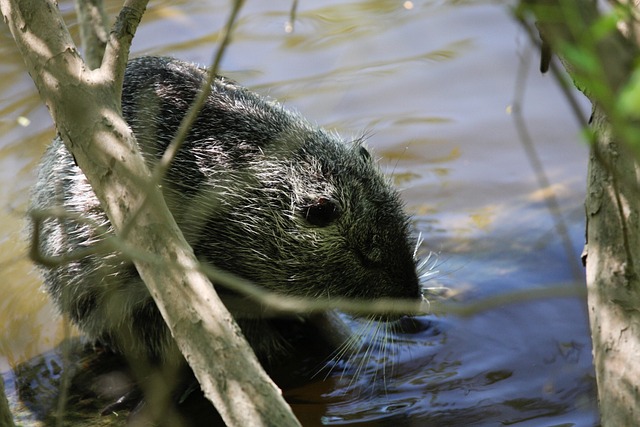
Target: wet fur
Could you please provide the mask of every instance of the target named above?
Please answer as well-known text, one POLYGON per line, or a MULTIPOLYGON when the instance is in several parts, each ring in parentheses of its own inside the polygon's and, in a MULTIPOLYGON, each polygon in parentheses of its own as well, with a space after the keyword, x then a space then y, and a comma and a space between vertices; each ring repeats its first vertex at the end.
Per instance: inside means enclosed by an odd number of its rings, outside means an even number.
MULTIPOLYGON (((346 142, 312 124, 299 115, 232 82, 219 78, 162 185, 167 202, 181 230, 200 258, 278 293, 305 296, 369 298, 387 297, 416 298, 420 295, 407 217, 397 193, 378 168, 361 141, 346 142)), ((45 287, 57 305, 86 333, 120 352, 166 362, 181 359, 169 332, 132 263, 116 253, 104 253, 44 270, 45 287)), ((205 78, 205 71, 191 64, 169 58, 145 57, 130 61, 125 76, 121 109, 150 165, 162 155, 205 78)), ((59 205, 113 231, 90 186, 61 141, 57 138, 44 154, 32 200, 33 211, 59 205)), ((42 224, 40 250, 51 257, 92 246, 104 237, 91 225, 69 219, 48 219, 42 224)), ((273 320, 237 318, 248 340, 263 361, 287 350, 281 334, 288 328, 273 320)))

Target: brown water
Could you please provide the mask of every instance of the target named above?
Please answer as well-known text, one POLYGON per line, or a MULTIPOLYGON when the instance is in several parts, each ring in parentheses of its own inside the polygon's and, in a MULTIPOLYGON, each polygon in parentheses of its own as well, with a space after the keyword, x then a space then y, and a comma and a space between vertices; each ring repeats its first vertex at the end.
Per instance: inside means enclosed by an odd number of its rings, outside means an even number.
MULTIPOLYGON (((425 242, 422 249, 438 253, 438 273, 425 286, 449 286, 466 303, 518 290, 567 287, 584 280, 573 272, 583 244, 584 225, 583 206, 587 151, 580 139, 576 121, 552 78, 537 73, 538 53, 501 4, 478 4, 450 1, 415 2, 410 10, 398 1, 301 1, 293 34, 284 32, 290 5, 288 1, 248 1, 223 64, 226 75, 258 91, 281 100, 313 120, 348 137, 369 132, 369 144, 380 157, 385 170, 394 175, 425 242), (534 144, 557 195, 574 249, 569 255, 563 248, 515 126, 513 105, 520 104, 534 144), (516 77, 526 72, 524 96, 516 95, 516 77)), ((433 426, 502 425, 535 426, 544 425, 589 426, 598 425, 588 325, 583 299, 576 297, 522 301, 478 311, 468 316, 423 317, 420 321, 431 326, 421 333, 395 336, 396 354, 375 353, 371 360, 337 366, 324 382, 323 375, 308 383, 288 386, 284 392, 304 425, 433 426)), ((39 278, 28 260, 21 234, 23 216, 38 157, 55 133, 47 110, 42 106, 6 27, 0 26, 0 263, 2 283, 0 290, 0 371, 53 347, 62 335, 60 323, 40 289, 39 278)), ((203 2, 154 2, 146 14, 133 45, 133 54, 163 54, 209 64, 217 33, 226 17, 227 1, 203 2)), ((61 7, 75 31, 71 2, 61 1, 61 7)), ((120 6, 112 2, 111 13, 120 6)))

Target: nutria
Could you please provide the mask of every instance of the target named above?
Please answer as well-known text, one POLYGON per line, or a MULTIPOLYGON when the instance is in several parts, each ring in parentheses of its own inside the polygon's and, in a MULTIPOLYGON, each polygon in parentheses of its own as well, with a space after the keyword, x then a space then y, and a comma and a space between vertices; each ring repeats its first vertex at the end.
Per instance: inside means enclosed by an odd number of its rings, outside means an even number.
MULTIPOLYGON (((381 172, 360 139, 348 142, 314 125, 297 114, 220 76, 214 82, 212 91, 164 180, 163 189, 167 202, 181 230, 199 258, 275 292, 298 296, 348 297, 364 299, 384 297, 419 298, 420 292, 408 220, 397 192, 381 172)), ((83 332, 114 350, 166 363, 180 357, 171 335, 133 264, 117 253, 100 253, 44 270, 45 288, 63 313, 67 313, 83 332)), ((147 162, 152 165, 167 147, 206 76, 206 71, 192 64, 165 57, 142 57, 128 62, 122 94, 122 113, 133 131, 147 162)), ((87 181, 60 139, 55 139, 43 157, 30 208, 36 210, 58 206, 89 219, 106 231, 112 229, 87 181)), ((104 237, 91 223, 70 218, 48 219, 41 224, 40 250, 49 257, 65 254, 93 245, 104 237)), ((263 361, 281 352, 283 327, 278 319, 245 316, 230 307, 252 347, 263 361)), ((230 292, 219 288, 223 298, 230 292)))

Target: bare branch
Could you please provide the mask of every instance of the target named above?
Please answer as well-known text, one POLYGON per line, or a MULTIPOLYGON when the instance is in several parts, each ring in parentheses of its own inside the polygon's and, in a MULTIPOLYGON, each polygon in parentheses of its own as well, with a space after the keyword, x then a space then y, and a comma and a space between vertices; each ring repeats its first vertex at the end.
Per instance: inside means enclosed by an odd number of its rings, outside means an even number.
MULTIPOLYGON (((232 30, 244 0, 234 1, 232 10, 224 27, 221 41, 215 53, 212 65, 209 67, 206 78, 197 94, 196 98, 190 106, 177 131, 162 157, 153 170, 152 181, 153 185, 159 185, 162 181, 172 163, 186 138, 201 109, 211 92, 212 84, 218 73, 221 60, 231 39, 232 30)), ((130 220, 123 228, 121 234, 125 237, 133 225, 140 210, 139 208, 132 216, 130 220)), ((143 207, 148 201, 146 198, 142 203, 143 207)))
POLYGON ((108 37, 107 27, 108 21, 102 0, 76 0, 75 2, 80 28, 80 35, 86 64, 92 69, 98 68, 101 64, 108 37))
POLYGON ((119 109, 121 98, 122 83, 129 55, 129 49, 135 33, 145 11, 148 0, 127 0, 122 8, 110 33, 101 67, 105 71, 114 73, 114 88, 119 109))

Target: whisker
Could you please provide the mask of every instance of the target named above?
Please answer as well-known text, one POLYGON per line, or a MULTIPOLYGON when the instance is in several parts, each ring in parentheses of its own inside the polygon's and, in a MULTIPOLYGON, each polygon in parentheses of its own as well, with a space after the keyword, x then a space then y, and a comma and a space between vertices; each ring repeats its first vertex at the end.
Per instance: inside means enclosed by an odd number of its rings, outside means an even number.
MULTIPOLYGON (((324 377, 323 380, 326 380, 333 372, 337 365, 340 360, 344 359, 345 355, 351 353, 351 349, 360 345, 356 344, 360 341, 359 334, 356 330, 356 333, 350 335, 348 339, 330 353, 327 357, 323 363, 323 366, 318 369, 312 376, 312 378, 316 377, 323 370, 328 367, 331 362, 337 362, 328 368, 324 377)), ((347 358, 346 363, 349 359, 347 358)))
POLYGON ((414 249, 413 254, 413 258, 416 259, 417 259, 417 254, 419 249, 424 241, 422 237, 422 232, 419 232, 414 249))
MULTIPOLYGON (((361 357, 366 357, 370 347, 367 343, 367 333, 370 329, 372 321, 368 320, 365 324, 359 326, 355 332, 349 336, 349 338, 337 348, 328 356, 324 366, 317 371, 313 376, 314 377, 321 372, 324 368, 329 367, 326 372, 324 377, 325 381, 341 363, 346 367, 340 374, 339 380, 344 382, 345 376, 349 371, 348 367, 355 365, 355 360, 361 357), (329 366, 333 362, 333 365, 329 366)), ((358 378, 359 367, 349 383, 348 388, 352 388, 353 378, 358 378)), ((358 365, 362 364, 359 361, 358 365)))
MULTIPOLYGON (((368 361, 371 359, 371 355, 373 350, 373 346, 371 340, 371 335, 369 335, 366 340, 363 341, 361 346, 355 354, 361 355, 359 362, 355 371, 348 385, 348 388, 352 388, 352 387, 355 382, 361 375, 364 371, 368 361), (366 346, 365 352, 360 351, 366 346)), ((371 333, 373 320, 372 318, 369 318, 364 328, 367 333, 371 333)), ((377 333, 377 329, 373 329, 373 338, 377 333)))
MULTIPOLYGON (((388 361, 390 361, 393 351, 389 345, 390 341, 389 340, 390 336, 388 323, 384 323, 384 325, 382 325, 383 335, 381 343, 382 349, 383 360, 382 367, 382 372, 383 388, 385 395, 388 395, 387 374, 387 365, 389 365, 388 361)), ((390 363, 391 367, 391 377, 393 374, 393 363, 390 363)), ((390 339, 393 340, 393 338, 390 339)))

